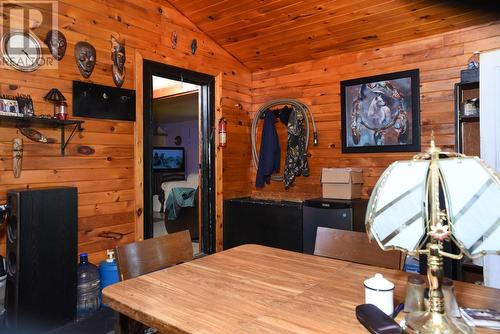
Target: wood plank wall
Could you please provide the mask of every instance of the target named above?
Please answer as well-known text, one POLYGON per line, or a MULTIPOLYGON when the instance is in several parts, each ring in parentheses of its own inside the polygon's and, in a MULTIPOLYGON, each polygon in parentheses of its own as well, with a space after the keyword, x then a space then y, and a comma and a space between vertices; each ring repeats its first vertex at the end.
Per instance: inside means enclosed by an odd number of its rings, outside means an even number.
MULTIPOLYGON (((125 88, 135 88, 135 55, 138 50, 144 58, 213 75, 220 75, 222 81, 220 106, 222 115, 228 120, 228 140, 232 143, 224 149, 224 164, 223 195, 229 197, 248 195, 251 189, 249 180, 251 171, 248 161, 249 143, 249 113, 251 109, 251 74, 245 67, 201 32, 188 20, 164 1, 140 0, 87 0, 83 1, 61 0, 59 4, 59 25, 68 40, 68 48, 58 70, 41 70, 31 73, 23 73, 8 69, 0 69, 0 94, 29 94, 33 97, 36 114, 51 113, 51 106, 43 101, 43 97, 52 86, 59 88, 69 101, 71 116, 72 80, 84 80, 80 75, 74 60, 74 44, 85 39, 97 48, 97 64, 89 81, 112 86, 110 51, 110 34, 125 41, 127 55, 125 88), (176 49, 171 48, 170 37, 173 30, 178 34, 178 45, 176 49), (190 47, 193 37, 198 41, 197 55, 191 55, 190 47), (10 85, 19 86, 16 90, 11 90, 10 85)), ((85 119, 84 132, 74 138, 67 148, 67 156, 59 157, 59 143, 50 145, 31 142, 12 127, 0 125, 0 202, 5 201, 7 189, 66 185, 79 187, 78 225, 79 252, 89 252, 91 261, 97 262, 105 257, 105 249, 115 247, 116 241, 100 237, 99 233, 106 231, 124 233, 121 243, 134 241, 137 237, 135 221, 140 213, 135 210, 134 173, 134 122, 125 122, 85 119), (23 170, 20 178, 14 179, 12 171, 12 138, 23 138, 24 146, 23 170), (96 149, 92 156, 82 156, 76 151, 79 145, 88 145, 96 149)), ((5 254, 5 224, 0 229, 0 254, 5 254)), ((42 134, 59 139, 58 132, 44 129, 42 134)))
MULTIPOLYGON (((381 172, 394 160, 411 158, 414 153, 370 154, 341 154, 340 102, 340 81, 349 79, 418 68, 420 69, 421 137, 422 149, 426 149, 430 140, 430 132, 434 130, 437 144, 445 149, 453 150, 455 141, 454 120, 454 83, 460 81, 460 70, 465 69, 468 59, 475 50, 486 51, 500 48, 500 22, 488 24, 388 46, 298 63, 253 73, 253 112, 257 111, 262 104, 271 99, 288 97, 297 99, 307 104, 314 115, 319 133, 319 146, 310 148, 311 177, 298 177, 293 188, 285 190, 282 184, 274 182, 263 189, 253 189, 252 196, 262 198, 302 200, 321 196, 320 175, 322 167, 363 167, 364 180, 363 197, 368 197, 381 172)), ((280 124, 278 128, 283 154, 286 150, 286 134, 284 125, 280 124)), ((252 183, 255 179, 255 168, 252 175, 252 183)))

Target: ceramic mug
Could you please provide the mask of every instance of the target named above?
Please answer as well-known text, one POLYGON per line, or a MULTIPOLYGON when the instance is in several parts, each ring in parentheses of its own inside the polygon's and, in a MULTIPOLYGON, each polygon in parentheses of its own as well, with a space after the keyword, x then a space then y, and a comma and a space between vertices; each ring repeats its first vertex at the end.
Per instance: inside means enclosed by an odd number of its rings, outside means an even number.
POLYGON ((394 309, 393 299, 394 289, 394 284, 383 277, 383 275, 377 272, 374 276, 364 281, 365 293, 365 304, 373 304, 389 316, 392 316, 394 309))

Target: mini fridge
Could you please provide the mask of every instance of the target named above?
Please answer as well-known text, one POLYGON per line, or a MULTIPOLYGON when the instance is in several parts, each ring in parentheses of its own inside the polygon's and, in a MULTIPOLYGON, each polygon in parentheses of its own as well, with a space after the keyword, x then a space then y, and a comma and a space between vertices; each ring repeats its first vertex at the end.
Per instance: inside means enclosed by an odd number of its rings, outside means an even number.
POLYGON ((344 200, 319 198, 303 201, 303 253, 313 254, 315 245, 316 233, 318 227, 326 227, 336 229, 365 232, 365 227, 364 223, 367 204, 367 200, 362 199, 344 200))

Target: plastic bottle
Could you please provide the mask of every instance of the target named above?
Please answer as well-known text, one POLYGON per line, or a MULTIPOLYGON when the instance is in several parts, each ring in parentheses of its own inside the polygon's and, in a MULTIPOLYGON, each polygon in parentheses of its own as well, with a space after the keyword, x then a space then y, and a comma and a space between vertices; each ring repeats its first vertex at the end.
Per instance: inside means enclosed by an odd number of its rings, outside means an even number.
POLYGON ((100 289, 101 297, 102 295, 102 289, 109 285, 119 282, 119 275, 118 268, 116 260, 114 256, 114 250, 107 250, 107 259, 101 262, 99 266, 99 271, 101 280, 100 289))
POLYGON ((100 308, 100 296, 99 292, 100 282, 99 272, 96 266, 88 262, 88 253, 80 253, 80 262, 78 266, 77 301, 77 321, 89 316, 94 312, 100 308))

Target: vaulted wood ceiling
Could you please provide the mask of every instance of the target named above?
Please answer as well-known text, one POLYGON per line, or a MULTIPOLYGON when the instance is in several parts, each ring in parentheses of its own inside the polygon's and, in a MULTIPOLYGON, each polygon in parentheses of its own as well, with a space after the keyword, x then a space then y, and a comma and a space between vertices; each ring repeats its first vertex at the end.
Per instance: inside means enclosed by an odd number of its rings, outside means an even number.
MULTIPOLYGON (((286 64, 389 44, 484 23, 499 19, 499 12, 484 7, 479 0, 462 1, 454 0, 282 0, 167 0, 204 32, 251 70, 266 69, 286 64)), ((491 4, 498 0, 491 0, 491 4)))

